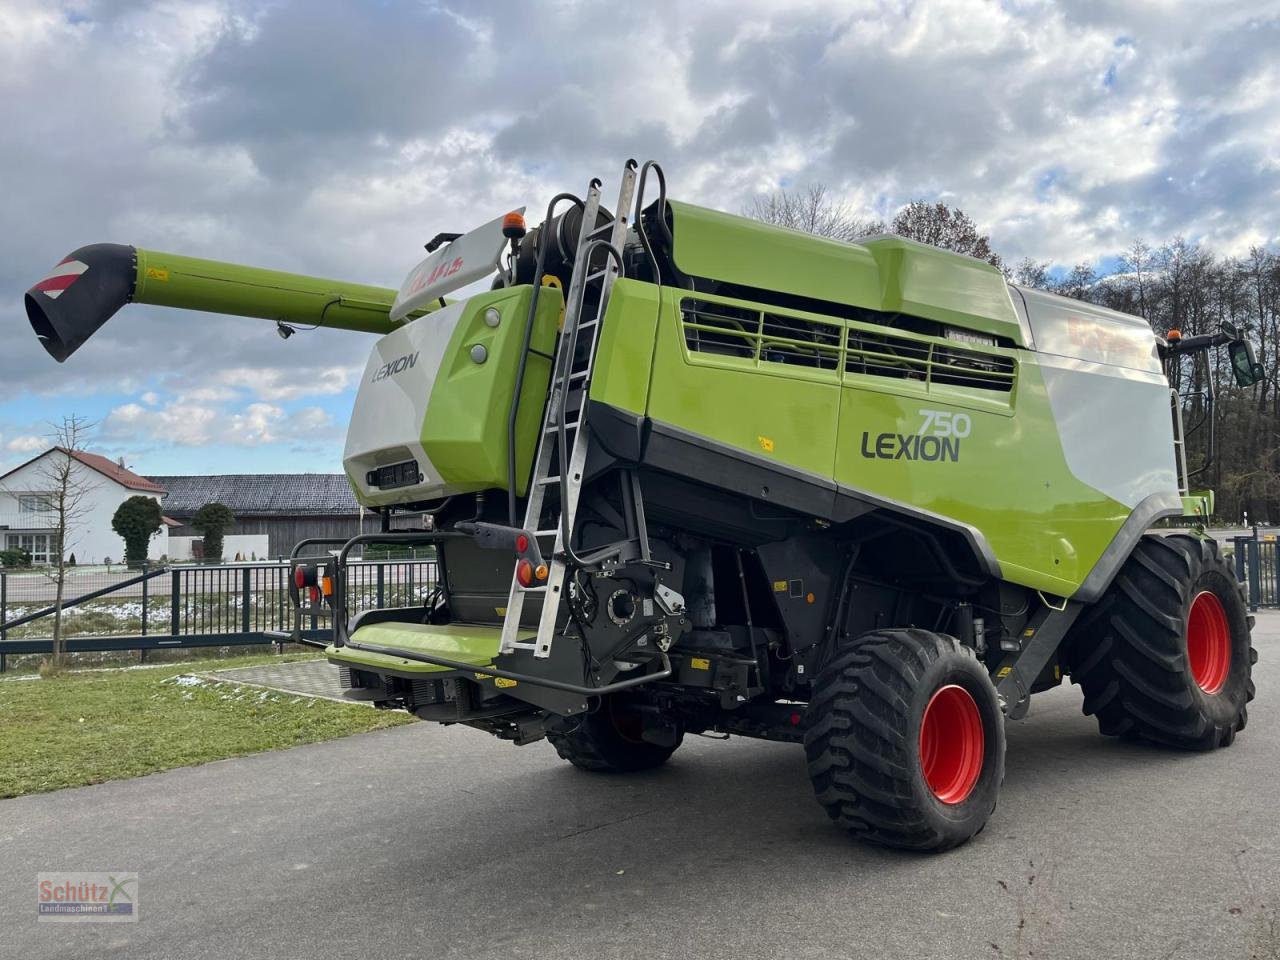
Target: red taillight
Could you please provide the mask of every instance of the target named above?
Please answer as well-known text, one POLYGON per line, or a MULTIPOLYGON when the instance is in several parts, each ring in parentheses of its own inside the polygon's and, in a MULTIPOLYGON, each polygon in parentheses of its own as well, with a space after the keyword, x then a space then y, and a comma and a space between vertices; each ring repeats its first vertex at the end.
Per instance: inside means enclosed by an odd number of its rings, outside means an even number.
POLYGON ((295 567, 294 574, 294 582, 296 587, 300 590, 307 585, 307 573, 305 565, 299 565, 295 567))
POLYGON ((519 584, 523 587, 528 587, 532 585, 534 578, 534 569, 532 563, 526 559, 522 559, 517 563, 516 572, 516 577, 519 584))
POLYGON ((529 545, 529 538, 523 533, 516 535, 515 544, 516 553, 522 555, 528 551, 529 545))
POLYGON ((320 591, 318 587, 312 586, 309 591, 310 600, 312 604, 317 604, 320 599, 320 591))

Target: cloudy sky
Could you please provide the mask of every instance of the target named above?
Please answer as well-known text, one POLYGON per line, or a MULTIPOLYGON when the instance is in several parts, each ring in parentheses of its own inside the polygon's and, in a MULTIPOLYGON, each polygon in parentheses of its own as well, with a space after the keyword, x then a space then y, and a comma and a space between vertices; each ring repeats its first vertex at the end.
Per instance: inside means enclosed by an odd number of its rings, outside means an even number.
POLYGON ((1007 259, 1108 262, 1137 236, 1159 242, 1178 233, 1227 253, 1280 239, 1280 1, 1205 3, 1128 0, 883 2, 502 2, 172 2, 0 0, 0 470, 40 448, 48 419, 74 413, 98 422, 93 446, 146 473, 339 469, 344 428, 368 340, 324 330, 281 341, 267 323, 137 306, 125 309, 67 364, 54 364, 32 338, 21 293, 72 248, 104 240, 396 287, 438 230, 466 230, 520 203, 538 209, 558 190, 580 191, 592 175, 612 180, 627 156, 662 161, 674 196, 737 212, 755 194, 818 181, 866 216, 887 216, 913 197, 940 198, 968 210, 1007 259))

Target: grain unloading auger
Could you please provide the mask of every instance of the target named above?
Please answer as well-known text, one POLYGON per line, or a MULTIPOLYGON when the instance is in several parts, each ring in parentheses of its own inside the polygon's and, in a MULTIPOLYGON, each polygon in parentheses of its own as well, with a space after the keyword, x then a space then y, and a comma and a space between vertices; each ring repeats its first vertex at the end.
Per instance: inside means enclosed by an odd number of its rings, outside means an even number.
POLYGON ((439 234, 398 293, 116 248, 84 247, 28 292, 27 313, 50 353, 63 360, 127 299, 380 333, 361 380, 343 462, 359 501, 383 515, 383 531, 343 542, 324 560, 298 560, 293 588, 299 604, 313 591, 333 608, 334 633, 325 650, 351 696, 524 743, 547 737, 563 757, 586 770, 623 773, 663 764, 687 735, 712 731, 803 743, 819 803, 854 834, 887 845, 938 850, 965 841, 987 821, 1004 773, 1004 721, 1025 715, 1031 695, 1072 677, 1104 734, 1136 736, 1194 750, 1227 745, 1244 726, 1252 687, 1250 620, 1232 570, 1200 529, 1151 529, 1164 519, 1207 515, 1210 495, 1191 493, 1170 369, 1226 345, 1241 384, 1258 376, 1248 347, 1233 332, 1163 340, 1141 319, 1009 284, 990 265, 891 236, 841 244, 667 199, 660 169, 626 164, 613 216, 593 180, 584 197, 557 195, 541 225, 527 232, 517 211, 464 235, 439 234), (372 544, 436 544, 440 579, 423 603, 359 612, 347 559, 372 544), (392 531, 394 514, 425 516, 424 529, 392 531), (488 277, 491 289, 450 303, 442 298, 488 277), (658 198, 645 206, 647 173, 657 174, 658 198))

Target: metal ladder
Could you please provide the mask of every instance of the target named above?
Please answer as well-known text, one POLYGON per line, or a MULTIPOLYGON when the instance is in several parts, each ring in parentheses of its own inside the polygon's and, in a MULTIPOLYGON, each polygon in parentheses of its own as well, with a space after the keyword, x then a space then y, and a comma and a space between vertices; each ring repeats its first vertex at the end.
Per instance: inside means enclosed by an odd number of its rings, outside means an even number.
POLYGON ((567 570, 565 558, 573 532, 589 441, 587 402, 601 326, 608 304, 610 292, 622 265, 603 247, 606 243, 620 254, 626 237, 638 170, 633 160, 624 169, 614 219, 596 227, 600 205, 600 182, 593 179, 587 192, 561 334, 553 362, 550 385, 527 501, 524 527, 541 540, 555 536, 546 583, 524 588, 513 575, 501 635, 500 654, 530 649, 537 658, 549 658, 567 570), (520 623, 526 596, 539 593, 544 596, 537 633, 533 640, 519 640, 520 623), (553 487, 559 496, 558 513, 554 527, 540 527, 546 494, 553 487), (595 293, 593 305, 587 305, 586 293, 595 293))

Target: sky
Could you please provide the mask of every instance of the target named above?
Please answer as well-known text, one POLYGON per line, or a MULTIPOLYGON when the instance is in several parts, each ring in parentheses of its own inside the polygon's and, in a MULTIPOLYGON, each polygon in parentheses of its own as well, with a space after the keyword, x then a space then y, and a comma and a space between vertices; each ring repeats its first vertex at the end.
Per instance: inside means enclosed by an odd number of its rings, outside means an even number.
POLYGON ((68 252, 87 243, 112 242, 394 287, 421 257, 423 242, 442 230, 465 231, 519 205, 539 210, 559 190, 581 191, 597 175, 611 192, 627 157, 661 162, 673 197, 737 212, 756 195, 817 182, 865 217, 887 217, 912 198, 940 199, 968 211, 1006 260, 1109 264, 1137 237, 1157 244, 1179 235, 1230 254, 1280 239, 1280 0, 1194 3, 1133 0, 870 2, 427 2, 306 0, 169 2, 0 0, 0 473, 44 448, 49 422, 74 413, 96 423, 90 445, 145 474, 339 470, 345 426, 371 339, 324 329, 281 340, 268 322, 130 305, 61 366, 39 347, 26 321, 22 293, 68 252))

